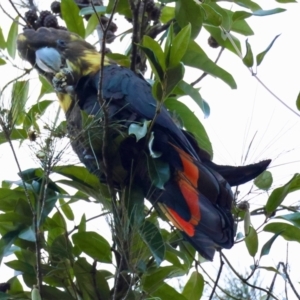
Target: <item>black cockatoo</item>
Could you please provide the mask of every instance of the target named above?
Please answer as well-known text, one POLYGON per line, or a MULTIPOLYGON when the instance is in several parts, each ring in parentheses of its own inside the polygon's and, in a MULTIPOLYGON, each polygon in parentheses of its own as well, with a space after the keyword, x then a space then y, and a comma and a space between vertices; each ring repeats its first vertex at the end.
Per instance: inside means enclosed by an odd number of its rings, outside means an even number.
MULTIPOLYGON (((243 167, 222 166, 214 164, 207 153, 199 147, 192 135, 177 126, 164 105, 156 115, 157 102, 152 96, 151 87, 145 80, 130 70, 120 66, 105 58, 102 73, 102 97, 107 108, 109 125, 106 129, 108 134, 107 146, 109 150, 106 159, 110 160, 112 179, 116 188, 129 184, 131 179, 142 188, 145 197, 153 203, 183 234, 204 258, 212 261, 215 249, 232 248, 234 241, 234 222, 231 210, 233 199, 231 186, 242 184, 256 177, 266 169, 270 160, 243 167), (161 186, 150 176, 150 164, 161 167, 164 174, 164 181, 161 186)), ((72 146, 82 163, 104 183, 106 179, 102 169, 103 163, 102 153, 103 137, 103 114, 98 101, 98 87, 100 78, 101 54, 96 51, 94 47, 75 34, 60 30, 42 28, 36 31, 27 29, 18 38, 18 49, 21 57, 29 62, 53 84, 66 117, 72 146)))

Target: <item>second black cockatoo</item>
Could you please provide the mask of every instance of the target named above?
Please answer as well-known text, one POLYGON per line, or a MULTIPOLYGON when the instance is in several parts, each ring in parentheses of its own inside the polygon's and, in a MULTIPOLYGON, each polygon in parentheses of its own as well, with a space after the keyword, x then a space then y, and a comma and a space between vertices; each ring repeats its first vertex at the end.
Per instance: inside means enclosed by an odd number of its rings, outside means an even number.
POLYGON ((231 186, 238 185, 253 179, 265 170, 271 161, 266 160, 256 164, 242 167, 222 166, 214 164, 207 153, 199 147, 192 135, 177 126, 164 106, 156 113, 157 102, 152 96, 151 87, 145 80, 128 69, 117 65, 105 58, 102 73, 102 98, 107 108, 108 125, 103 124, 103 111, 100 107, 97 95, 100 77, 101 55, 94 47, 75 34, 60 30, 42 28, 36 31, 27 29, 18 38, 18 49, 21 57, 29 62, 52 83, 55 89, 61 106, 65 113, 72 146, 82 163, 104 183, 106 179, 103 167, 102 149, 104 129, 109 137, 106 141, 108 149, 107 155, 113 182, 116 189, 133 182, 141 187, 145 197, 149 200, 182 232, 184 236, 205 259, 212 260, 216 249, 231 248, 234 242, 234 222, 231 210, 233 199, 231 186), (160 184, 150 173, 153 165, 161 170, 164 181, 160 184))

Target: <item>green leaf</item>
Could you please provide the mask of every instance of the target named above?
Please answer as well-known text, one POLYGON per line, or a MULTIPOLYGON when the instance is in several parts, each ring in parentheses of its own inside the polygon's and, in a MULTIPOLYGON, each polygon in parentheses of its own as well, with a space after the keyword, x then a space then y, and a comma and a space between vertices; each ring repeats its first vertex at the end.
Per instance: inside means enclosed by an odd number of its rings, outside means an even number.
POLYGON ((258 250, 258 238, 256 230, 251 226, 249 228, 249 233, 245 238, 246 247, 247 247, 249 254, 253 257, 255 256, 258 250))
POLYGON ((53 241, 50 248, 50 253, 52 258, 56 260, 63 260, 68 259, 71 261, 73 260, 72 251, 72 245, 68 238, 68 236, 64 234, 57 236, 53 241))
POLYGON ((104 6, 93 6, 95 7, 90 6, 89 7, 85 7, 80 10, 79 15, 82 16, 96 14, 94 13, 105 14, 106 12, 106 8, 108 7, 104 6))
MULTIPOLYGON (((96 267, 92 266, 87 262, 85 258, 79 258, 74 265, 74 272, 76 279, 76 281, 82 293, 82 299, 90 300, 97 299, 101 299, 106 300, 111 299, 109 286, 105 278, 107 276, 105 270, 97 270, 96 267)), ((52 298, 55 299, 61 299, 59 298, 52 298)))
MULTIPOLYGON (((132 18, 132 15, 128 0, 119 0, 117 4, 117 6, 115 12, 120 13, 118 14, 123 15, 128 18, 132 18)), ((107 14, 111 14, 116 2, 115 0, 109 0, 106 12, 107 14)))
MULTIPOLYGON (((13 128, 11 132, 10 133, 10 140, 23 140, 27 139, 27 131, 23 129, 19 129, 13 128)), ((5 136, 4 132, 0 132, 0 144, 7 142, 6 135, 5 136)))
POLYGON ((276 9, 266 10, 257 10, 253 12, 253 15, 256 16, 266 16, 275 14, 280 13, 286 11, 286 9, 280 8, 274 8, 276 9))
POLYGON ((265 56, 272 47, 277 38, 281 35, 280 34, 276 36, 275 37, 267 48, 267 49, 260 53, 256 56, 257 66, 259 66, 264 58, 265 56))
POLYGON ((290 222, 295 226, 300 228, 300 212, 295 212, 290 214, 284 215, 282 215, 275 218, 277 219, 283 219, 290 222))
POLYGON ((254 183, 258 188, 263 190, 267 190, 272 186, 273 180, 272 173, 269 171, 264 171, 264 172, 259 175, 259 176, 255 178, 254 183))
POLYGON ((6 61, 1 58, 0 59, 0 66, 3 65, 7 64, 6 63, 6 61))
POLYGON ((236 49, 237 48, 241 53, 241 48, 240 41, 233 35, 230 32, 228 33, 233 41, 235 46, 234 47, 232 43, 220 28, 206 25, 205 28, 217 42, 219 45, 231 51, 235 54, 239 56, 239 54, 236 49))
POLYGON ((6 44, 7 50, 10 56, 14 59, 15 57, 17 44, 16 41, 18 33, 18 27, 19 17, 16 17, 13 21, 9 31, 6 44))
POLYGON ((263 256, 268 255, 270 251, 271 247, 273 243, 276 239, 282 232, 279 232, 277 233, 264 244, 261 250, 260 259, 263 256))
POLYGON ((143 275, 142 282, 142 286, 145 292, 152 293, 155 291, 161 286, 164 284, 164 280, 170 278, 181 276, 185 274, 185 272, 180 268, 178 268, 174 266, 166 266, 164 267, 160 267, 151 272, 147 274, 146 273, 143 275))
POLYGON ((73 221, 74 219, 74 214, 71 208, 63 199, 59 199, 60 207, 62 210, 64 214, 68 220, 73 221))
POLYGON ((170 21, 175 18, 175 7, 165 6, 164 6, 161 11, 160 20, 163 24, 164 24, 170 21))
POLYGON ((151 66, 152 70, 158 79, 162 82, 164 78, 164 70, 166 69, 165 62, 165 57, 161 47, 157 42, 148 36, 145 35, 143 38, 143 45, 139 47, 145 52, 151 66))
POLYGON ((244 11, 235 11, 232 16, 232 20, 233 22, 241 20, 243 20, 250 17, 251 15, 252 17, 252 13, 251 13, 244 11))
POLYGON ((295 0, 275 0, 276 2, 281 3, 297 3, 297 1, 295 0))
POLYGON ((2 28, 0 28, 0 49, 5 49, 6 47, 6 43, 3 33, 2 28))
MULTIPOLYGON (((94 12, 90 17, 88 21, 87 25, 85 29, 85 38, 86 38, 93 33, 99 23, 99 21, 97 16, 94 12)), ((88 8, 90 8, 89 6, 88 8)))
POLYGON ((72 0, 62 0, 61 3, 61 11, 63 19, 65 22, 68 30, 74 33, 76 33, 83 38, 85 37, 85 30, 84 26, 83 19, 79 14, 80 11, 76 3, 72 0))
POLYGON ((196 116, 186 105, 179 101, 175 99, 169 98, 164 103, 167 108, 172 111, 175 111, 180 117, 186 130, 192 133, 194 137, 198 143, 200 147, 206 151, 212 156, 213 154, 212 144, 211 143, 204 127, 200 121, 196 116))
POLYGON ((186 299, 193 300, 199 300, 201 297, 203 293, 204 285, 204 280, 202 275, 196 271, 194 271, 191 275, 184 288, 182 292, 182 295, 186 297, 186 299))
POLYGON ((81 232, 74 234, 72 237, 73 243, 78 246, 81 250, 94 259, 105 263, 111 263, 112 261, 112 256, 109 243, 101 236, 95 232, 81 232))
POLYGON ((181 60, 185 53, 187 49, 191 34, 191 25, 189 24, 183 28, 175 37, 172 42, 171 48, 170 51, 169 62, 168 69, 171 67, 175 67, 179 65, 181 60))
MULTIPOLYGON (((230 31, 232 23, 231 16, 232 12, 220 6, 216 3, 214 2, 210 2, 209 5, 212 9, 220 15, 221 15, 222 19, 221 28, 226 29, 224 30, 230 31)), ((210 26, 219 27, 212 24, 205 24, 210 26)))
POLYGON ((231 74, 230 74, 218 66, 211 60, 208 57, 205 53, 196 42, 192 41, 190 41, 188 48, 182 60, 183 63, 189 66, 201 69, 202 70, 213 76, 220 78, 232 88, 236 88, 237 87, 235 82, 231 74))
POLYGON ((116 53, 109 53, 105 55, 107 56, 106 57, 110 58, 111 59, 115 62, 122 66, 129 68, 130 66, 130 58, 127 56, 122 54, 116 53))
POLYGON ((261 9, 261 7, 256 3, 250 0, 239 0, 236 2, 235 3, 243 7, 248 8, 252 11, 256 11, 261 9))
POLYGON ((157 265, 159 266, 164 259, 165 251, 165 245, 161 235, 157 227, 152 223, 146 220, 140 228, 139 230, 141 237, 146 244, 149 248, 155 260, 157 265))
POLYGON ((215 10, 214 11, 213 7, 204 3, 201 6, 201 8, 203 8, 205 13, 204 14, 204 23, 210 25, 216 26, 220 26, 222 23, 222 19, 223 21, 222 15, 215 10))
POLYGON ((149 298, 154 300, 163 299, 184 300, 189 300, 189 299, 180 294, 175 288, 163 282, 162 282, 161 286, 151 294, 152 298, 149 298))
POLYGON ((266 204, 265 209, 267 215, 270 216, 284 200, 286 196, 290 193, 300 189, 300 176, 299 174, 295 174, 291 180, 287 183, 281 187, 273 190, 266 204))
POLYGON ((288 241, 295 241, 299 243, 300 243, 300 229, 292 225, 286 223, 272 222, 274 223, 267 224, 264 228, 263 230, 267 232, 272 232, 272 233, 281 235, 282 237, 288 241))
POLYGON ((151 180, 154 186, 155 186, 160 189, 164 189, 164 185, 170 178, 170 171, 169 164, 163 161, 158 158, 154 158, 150 157, 147 162, 148 162, 148 169, 151 180))
POLYGON ((52 299, 67 300, 71 300, 75 299, 72 297, 71 299, 70 293, 65 291, 61 291, 60 289, 50 286, 44 285, 42 285, 42 291, 43 299, 52 299))
POLYGON ((170 94, 178 84, 178 83, 182 81, 184 74, 185 68, 184 70, 184 65, 181 63, 179 63, 179 64, 173 67, 167 69, 165 76, 164 87, 165 89, 164 94, 164 98, 168 97, 170 94))
POLYGON ((40 75, 39 78, 40 81, 42 85, 41 88, 40 94, 38 98, 39 101, 45 94, 53 93, 54 91, 53 87, 52 86, 45 77, 44 77, 40 75))
POLYGON ((248 67, 249 68, 251 68, 253 65, 253 55, 252 51, 251 46, 248 42, 248 38, 246 41, 246 50, 247 48, 246 54, 243 59, 243 61, 244 65, 248 67))
POLYGON ((29 81, 18 81, 13 84, 13 86, 11 100, 11 112, 12 122, 18 125, 22 123, 25 111, 25 105, 28 99, 29 83, 29 81))
POLYGON ((194 39, 197 37, 201 29, 202 25, 202 12, 201 8, 199 4, 193 0, 179 0, 176 2, 175 9, 175 17, 180 27, 183 28, 189 24, 191 25, 191 38, 194 39))
POLYGON ((254 35, 254 33, 250 26, 248 24, 245 20, 238 20, 232 24, 231 31, 236 32, 243 35, 248 36, 254 35))
POLYGON ((300 111, 300 91, 297 97, 296 104, 297 109, 300 111))

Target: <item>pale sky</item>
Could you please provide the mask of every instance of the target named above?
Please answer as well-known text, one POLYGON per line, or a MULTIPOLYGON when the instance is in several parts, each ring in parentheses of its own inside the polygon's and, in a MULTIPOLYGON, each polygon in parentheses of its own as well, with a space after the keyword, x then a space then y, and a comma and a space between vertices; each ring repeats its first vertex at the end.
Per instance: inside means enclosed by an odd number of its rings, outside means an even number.
MULTIPOLYGON (((203 120, 201 111, 195 109, 207 131, 212 142, 214 150, 214 159, 217 163, 239 165, 255 132, 257 133, 246 163, 252 163, 269 158, 273 159, 270 169, 274 176, 274 183, 276 187, 287 182, 293 174, 300 171, 300 142, 298 137, 300 130, 300 119, 284 107, 272 96, 266 91, 250 73, 237 56, 225 50, 219 61, 219 65, 232 74, 237 82, 238 90, 233 90, 220 80, 208 76, 197 86, 201 87, 201 95, 210 104, 211 114, 209 118, 203 120)), ((295 101, 300 90, 299 78, 300 72, 300 44, 299 35, 300 21, 299 17, 300 11, 299 4, 280 5, 287 8, 287 12, 267 17, 253 17, 247 20, 254 31, 257 35, 248 38, 255 56, 266 48, 277 34, 281 34, 257 70, 258 77, 279 97, 296 111, 295 101)), ((224 251, 239 272, 244 273, 253 262, 248 254, 244 243, 240 243, 231 250, 224 251)), ((260 265, 276 267, 278 261, 285 261, 286 249, 286 243, 280 236, 275 242, 268 257, 263 258, 260 265)), ((11 154, 6 147, 1 146, 0 159, 3 167, 0 175, 1 179, 17 179, 17 170, 11 154)), ((299 243, 291 242, 289 248, 290 276, 298 289, 300 263, 298 258, 300 247, 299 243)), ((244 200, 250 200, 251 209, 255 209, 258 204, 265 203, 267 198, 266 192, 258 197, 253 194, 246 195, 252 185, 247 185, 241 189, 241 197, 245 196, 244 200)), ((220 49, 212 49, 207 44, 208 35, 203 29, 199 38, 201 46, 214 61, 220 49)), ((32 166, 32 161, 28 157, 34 157, 29 148, 18 152, 23 170, 32 166)), ((0 282, 3 282, 12 276, 13 272, 1 265, 0 282)), ((215 277, 219 261, 216 254, 215 262, 209 266, 205 264, 211 274, 215 277)), ((280 4, 270 0, 265 0, 263 4, 264 9, 279 7, 280 4)), ((0 12, 2 29, 7 33, 7 24, 12 23, 0 12)), ((190 76, 187 80, 191 82, 200 75, 202 71, 188 70, 190 76)), ((268 272, 262 273, 265 279, 264 287, 269 286, 273 273, 268 272)), ((0 88, 7 82, 8 72, 0 72, 0 88)), ((286 200, 286 204, 294 203, 299 200, 299 193, 295 193, 286 200)), ((260 238, 260 247, 272 235, 264 234, 265 238, 260 238)), ((17 76, 21 72, 14 69, 8 68, 12 76, 17 76)), ((277 292, 283 289, 283 280, 278 280, 277 292)), ((238 35, 244 50, 246 37, 238 35)), ((100 229, 99 223, 90 224, 92 230, 100 229)), ((33 89, 39 92, 39 86, 33 84, 33 89)), ((0 2, 7 2, 6 8, 10 11, 8 0, 0 2)), ((294 299, 293 294, 289 292, 289 299, 294 299)), ((229 8, 231 4, 225 3, 229 8)), ((8 93, 5 98, 9 99, 8 93)), ((122 32, 120 27, 118 33, 122 32)), ((126 49, 126 45, 121 48, 126 49)))

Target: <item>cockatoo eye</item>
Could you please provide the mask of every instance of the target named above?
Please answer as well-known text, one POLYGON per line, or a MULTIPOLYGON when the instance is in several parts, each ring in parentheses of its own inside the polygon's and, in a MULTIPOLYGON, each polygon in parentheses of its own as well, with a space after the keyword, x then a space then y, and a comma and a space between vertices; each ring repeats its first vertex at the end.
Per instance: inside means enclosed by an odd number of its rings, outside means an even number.
POLYGON ((57 43, 58 48, 63 49, 66 47, 66 42, 63 40, 58 39, 56 43, 57 43))

